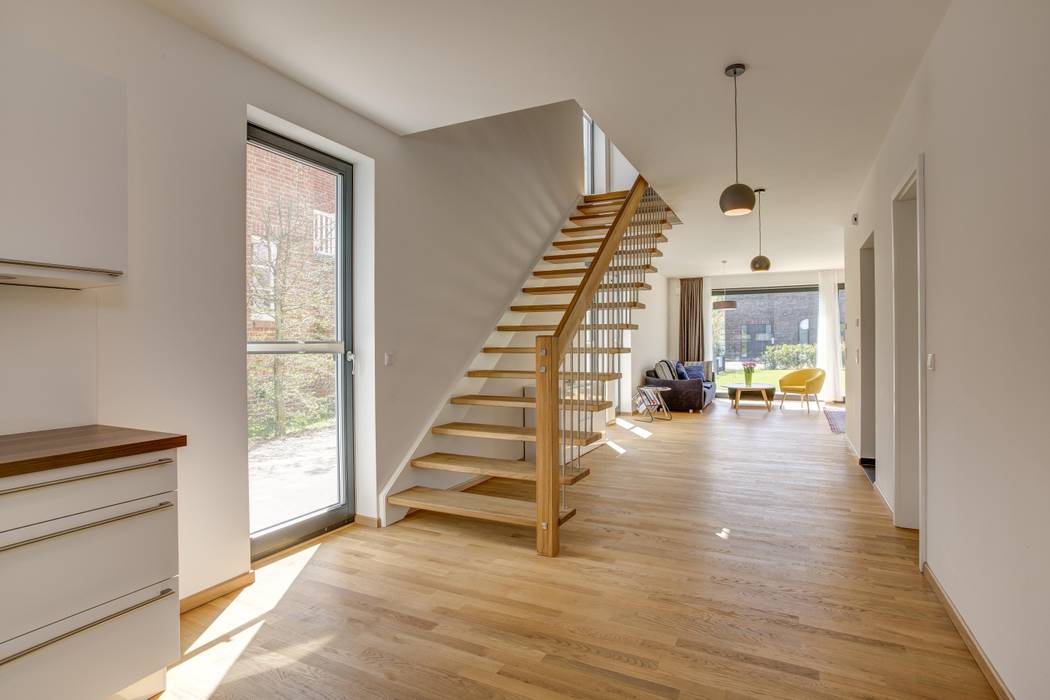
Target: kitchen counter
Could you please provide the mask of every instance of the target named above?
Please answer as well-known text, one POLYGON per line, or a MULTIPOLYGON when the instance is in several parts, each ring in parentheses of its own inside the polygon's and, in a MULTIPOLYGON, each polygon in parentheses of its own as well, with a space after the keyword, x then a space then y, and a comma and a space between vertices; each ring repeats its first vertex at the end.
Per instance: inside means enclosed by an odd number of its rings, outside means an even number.
POLYGON ((103 425, 85 425, 73 427, 4 435, 0 435, 0 478, 43 471, 81 464, 187 446, 187 437, 183 435, 103 425))

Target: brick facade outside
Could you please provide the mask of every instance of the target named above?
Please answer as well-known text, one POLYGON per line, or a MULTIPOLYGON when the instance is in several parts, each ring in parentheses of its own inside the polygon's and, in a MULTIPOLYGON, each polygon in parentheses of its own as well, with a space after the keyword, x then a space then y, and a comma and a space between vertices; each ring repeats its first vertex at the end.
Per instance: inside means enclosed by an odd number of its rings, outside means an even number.
MULTIPOLYGON (((747 360, 760 361, 766 348, 771 345, 816 344, 819 298, 817 290, 793 290, 762 293, 729 294, 726 298, 737 302, 737 309, 714 313, 723 315, 724 320, 715 324, 715 355, 725 362, 735 363, 747 360)), ((721 295, 716 291, 713 298, 721 300, 721 295)))
MULTIPOLYGON (((336 203, 339 182, 334 174, 254 144, 248 144, 246 182, 246 329, 248 342, 271 342, 280 340, 331 341, 336 339, 337 286, 336 203)), ((248 357, 249 438, 258 439, 277 437, 335 419, 335 363, 332 355, 297 355, 253 354, 248 357)))

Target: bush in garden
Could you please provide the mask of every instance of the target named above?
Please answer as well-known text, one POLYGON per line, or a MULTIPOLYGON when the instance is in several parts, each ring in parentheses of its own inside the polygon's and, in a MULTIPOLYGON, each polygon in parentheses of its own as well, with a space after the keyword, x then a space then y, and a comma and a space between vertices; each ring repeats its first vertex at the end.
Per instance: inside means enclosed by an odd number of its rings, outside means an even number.
POLYGON ((768 346, 763 353, 761 361, 766 369, 793 369, 807 367, 814 367, 816 363, 816 347, 812 344, 779 344, 768 346))

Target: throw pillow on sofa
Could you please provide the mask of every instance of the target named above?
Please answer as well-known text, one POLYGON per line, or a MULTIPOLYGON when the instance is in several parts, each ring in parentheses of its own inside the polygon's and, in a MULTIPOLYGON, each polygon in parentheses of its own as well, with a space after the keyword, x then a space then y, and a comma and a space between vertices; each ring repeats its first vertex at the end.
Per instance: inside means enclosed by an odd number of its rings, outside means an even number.
POLYGON ((688 379, 707 379, 704 370, 704 366, 702 365, 686 365, 684 369, 688 379))
POLYGON ((677 361, 675 365, 676 374, 678 379, 685 380, 690 378, 686 366, 681 361, 677 361))
POLYGON ((656 374, 659 379, 668 380, 673 380, 677 379, 677 374, 673 365, 667 360, 661 360, 656 364, 655 369, 656 374))

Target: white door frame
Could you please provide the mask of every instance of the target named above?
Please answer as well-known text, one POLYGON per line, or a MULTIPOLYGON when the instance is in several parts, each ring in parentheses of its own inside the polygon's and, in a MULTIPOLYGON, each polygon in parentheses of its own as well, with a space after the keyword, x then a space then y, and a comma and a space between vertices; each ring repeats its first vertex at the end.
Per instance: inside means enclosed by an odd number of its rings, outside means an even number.
POLYGON ((917 160, 916 175, 917 221, 917 260, 918 350, 919 412, 919 568, 923 572, 927 559, 927 369, 926 365, 927 347, 926 322, 926 283, 925 154, 920 152, 917 160))
MULTIPOLYGON (((925 156, 920 152, 914 169, 910 170, 894 191, 892 202, 898 201, 914 186, 915 190, 916 212, 915 250, 916 254, 916 291, 917 355, 913 358, 917 368, 918 430, 918 491, 919 567, 922 571, 926 561, 926 411, 927 407, 926 390, 926 287, 925 258, 925 156)), ((894 317, 894 345, 893 380, 894 384, 893 423, 894 488, 898 493, 905 484, 902 472, 903 467, 901 417, 898 412, 897 377, 896 345, 899 341, 896 333, 897 321, 895 312, 894 317)), ((897 301, 896 272, 894 272, 894 309, 898 308, 897 301)), ((891 234, 891 251, 896 246, 896 236, 891 234)), ((891 267, 896 268, 896 256, 891 252, 891 267)), ((894 223, 894 215, 891 211, 891 228, 894 223)))

